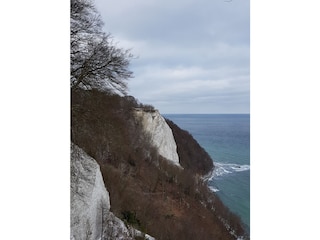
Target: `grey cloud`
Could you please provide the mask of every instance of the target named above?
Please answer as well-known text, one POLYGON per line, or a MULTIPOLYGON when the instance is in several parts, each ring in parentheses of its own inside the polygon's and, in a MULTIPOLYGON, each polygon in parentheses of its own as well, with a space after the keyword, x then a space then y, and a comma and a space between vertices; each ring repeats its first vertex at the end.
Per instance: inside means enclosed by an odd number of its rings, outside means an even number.
POLYGON ((151 0, 97 0, 97 6, 106 24, 105 29, 113 35, 121 47, 132 48, 132 52, 140 57, 132 62, 131 68, 134 72, 135 78, 129 83, 130 93, 143 102, 152 104, 163 112, 205 112, 209 113, 220 112, 249 112, 250 78, 250 44, 249 33, 250 29, 249 0, 226 2, 222 0, 165 0, 161 1, 151 0))

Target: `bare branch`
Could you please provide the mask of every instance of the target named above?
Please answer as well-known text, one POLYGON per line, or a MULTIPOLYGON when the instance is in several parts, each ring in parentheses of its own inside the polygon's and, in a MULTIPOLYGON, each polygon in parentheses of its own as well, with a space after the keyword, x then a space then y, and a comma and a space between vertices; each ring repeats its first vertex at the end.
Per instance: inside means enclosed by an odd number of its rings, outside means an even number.
POLYGON ((128 69, 129 67, 130 61, 133 56, 130 51, 119 48, 114 43, 110 34, 106 34, 102 30, 103 23, 93 4, 90 0, 71 0, 71 80, 71 87, 75 88, 80 86, 87 85, 92 88, 96 88, 115 91, 114 90, 126 95, 127 87, 127 80, 133 76, 133 73, 128 69))

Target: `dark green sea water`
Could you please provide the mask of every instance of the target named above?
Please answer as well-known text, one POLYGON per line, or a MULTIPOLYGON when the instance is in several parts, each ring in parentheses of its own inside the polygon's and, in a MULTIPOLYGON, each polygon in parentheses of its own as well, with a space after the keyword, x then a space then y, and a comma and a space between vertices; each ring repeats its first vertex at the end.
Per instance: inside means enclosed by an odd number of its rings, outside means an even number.
POLYGON ((213 159, 215 167, 214 173, 210 179, 209 184, 210 188, 217 193, 223 202, 228 206, 230 210, 239 215, 249 231, 250 229, 250 114, 164 114, 165 117, 171 120, 181 128, 188 131, 209 154, 213 159))

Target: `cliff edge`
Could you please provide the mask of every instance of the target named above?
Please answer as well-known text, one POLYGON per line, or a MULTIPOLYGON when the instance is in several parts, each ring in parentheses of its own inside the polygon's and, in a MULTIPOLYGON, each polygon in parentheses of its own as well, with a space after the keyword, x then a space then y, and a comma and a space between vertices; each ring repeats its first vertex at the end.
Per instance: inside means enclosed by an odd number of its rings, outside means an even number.
POLYGON ((161 156, 165 158, 174 164, 181 167, 179 161, 179 157, 177 151, 177 146, 171 129, 168 125, 165 120, 159 112, 158 110, 146 111, 140 108, 135 108, 134 111, 136 118, 141 122, 145 132, 149 134, 151 142, 156 148, 161 156))
POLYGON ((71 99, 71 140, 75 145, 71 145, 71 239, 104 239, 144 239, 138 235, 146 232, 158 239, 235 239, 235 235, 230 233, 230 229, 234 230, 237 237, 245 234, 240 219, 229 211, 223 204, 217 195, 211 192, 201 177, 211 171, 213 167, 213 161, 189 133, 181 129, 173 123, 163 118, 159 112, 150 107, 137 102, 133 97, 123 97, 97 90, 79 90, 72 90, 71 99))
POLYGON ((84 239, 88 240, 105 239, 124 239, 128 240, 137 237, 144 237, 144 239, 154 240, 155 239, 131 227, 126 225, 123 221, 116 217, 110 210, 110 203, 109 194, 105 187, 98 163, 81 149, 73 143, 71 145, 71 235, 70 239, 73 240, 84 239))

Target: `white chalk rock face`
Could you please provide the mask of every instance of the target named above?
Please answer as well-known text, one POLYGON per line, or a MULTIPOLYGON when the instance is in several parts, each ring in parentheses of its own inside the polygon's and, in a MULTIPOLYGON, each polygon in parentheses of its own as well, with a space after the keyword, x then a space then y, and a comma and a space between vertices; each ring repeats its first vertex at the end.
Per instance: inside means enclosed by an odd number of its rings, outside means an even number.
POLYGON ((99 165, 81 149, 72 143, 71 148, 71 239, 97 239, 101 237, 103 217, 102 211, 106 212, 110 210, 110 205, 109 196, 104 186, 103 180, 100 171, 99 165))
POLYGON ((98 240, 105 239, 109 240, 114 239, 126 240, 131 239, 135 239, 135 236, 143 236, 147 239, 154 240, 154 238, 130 227, 128 229, 126 225, 110 211, 110 205, 109 194, 105 187, 99 166, 95 160, 86 154, 83 150, 72 143, 71 146, 71 236, 71 240, 98 240))
POLYGON ((143 127, 146 132, 150 134, 152 144, 158 149, 158 153, 163 157, 167 159, 172 162, 172 163, 181 167, 179 163, 179 157, 177 152, 177 148, 171 128, 168 125, 165 120, 161 115, 158 110, 146 111, 142 109, 135 109, 135 113, 137 117, 142 123, 143 127))

